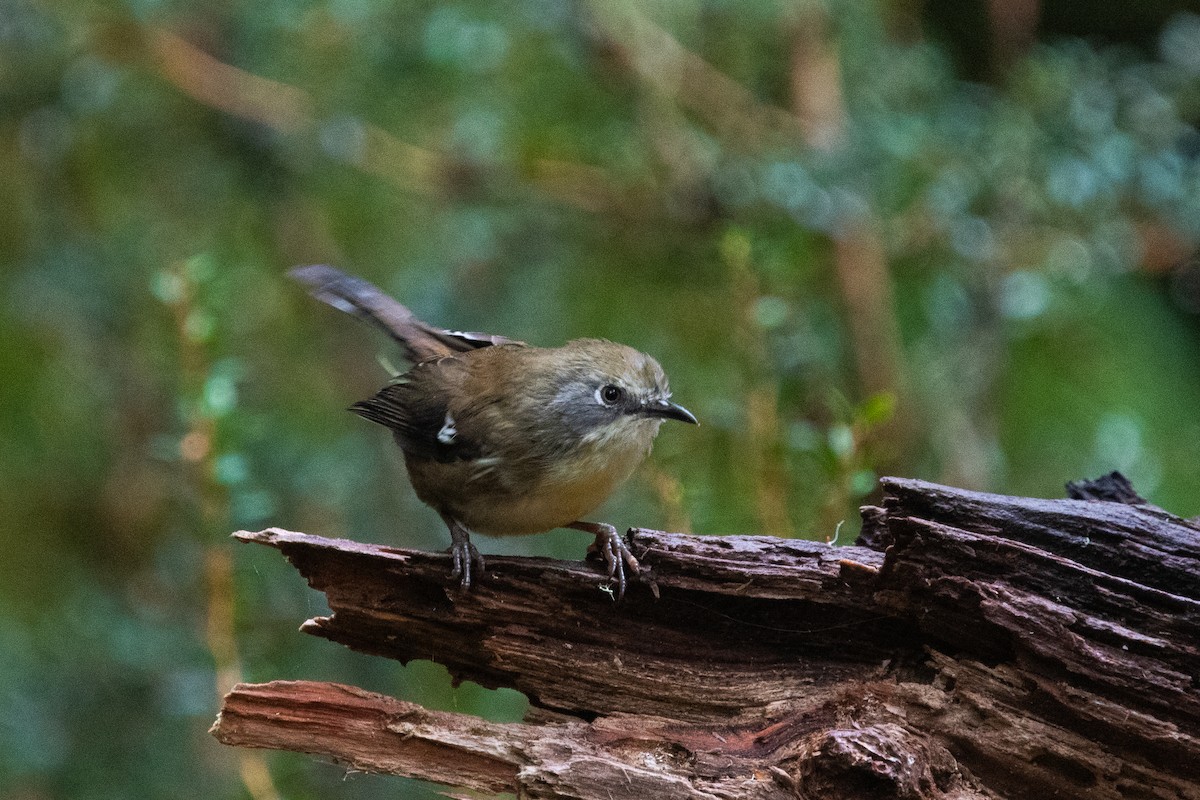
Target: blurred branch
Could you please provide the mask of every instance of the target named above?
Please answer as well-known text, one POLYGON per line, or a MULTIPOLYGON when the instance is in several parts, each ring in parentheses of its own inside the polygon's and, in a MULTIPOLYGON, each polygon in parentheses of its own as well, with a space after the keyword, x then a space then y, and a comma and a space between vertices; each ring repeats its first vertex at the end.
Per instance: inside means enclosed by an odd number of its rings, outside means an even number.
MULTIPOLYGON (((218 60, 174 33, 163 29, 148 29, 148 39, 162 77, 199 102, 218 110, 261 124, 287 134, 310 132, 316 128, 315 110, 308 94, 290 85, 261 77, 218 60)), ((364 124, 364 153, 360 166, 366 171, 409 190, 421 192, 441 192, 440 176, 450 172, 451 161, 434 152, 408 144, 373 125, 364 124)))
POLYGON ((485 579, 469 593, 447 592, 448 556, 270 530, 236 536, 279 549, 328 601, 332 614, 304 622, 303 631, 399 662, 434 656, 458 679, 525 691, 534 709, 527 723, 500 724, 444 713, 337 684, 279 682, 233 689, 212 731, 224 743, 319 753, 362 768, 533 798, 748 798, 907 798, 913 800, 1070 796, 1200 798, 1200 705, 1192 674, 1200 644, 1200 546, 1196 527, 1150 505, 990 496, 912 480, 884 479, 884 507, 863 509, 865 547, 843 547, 766 537, 698 537, 634 529, 631 543, 657 593, 633 591, 617 608, 598 588, 600 566, 529 558, 493 557, 485 579))
POLYGON ((647 18, 630 2, 601 2, 589 3, 594 20, 605 37, 605 42, 643 82, 701 116, 731 147, 758 149, 776 139, 798 139, 801 132, 797 119, 787 111, 764 102, 747 89, 680 44, 671 34, 647 18))
POLYGON ((147 29, 147 37, 150 50, 155 57, 162 76, 197 101, 221 111, 292 134, 311 125, 313 113, 309 99, 304 92, 281 82, 270 80, 221 62, 174 33, 160 28, 147 29))
MULTIPOLYGON (((181 91, 204 105, 266 126, 286 134, 301 134, 314 132, 319 123, 312 100, 305 91, 281 82, 270 80, 220 61, 176 34, 160 28, 147 29, 147 42, 161 76, 181 91)), ((408 191, 441 196, 482 181, 495 173, 494 169, 407 143, 374 124, 362 122, 363 142, 361 156, 355 163, 360 169, 408 191)), ((541 192, 558 201, 591 212, 611 211, 626 205, 632 195, 600 168, 551 159, 534 159, 524 177, 541 192)))

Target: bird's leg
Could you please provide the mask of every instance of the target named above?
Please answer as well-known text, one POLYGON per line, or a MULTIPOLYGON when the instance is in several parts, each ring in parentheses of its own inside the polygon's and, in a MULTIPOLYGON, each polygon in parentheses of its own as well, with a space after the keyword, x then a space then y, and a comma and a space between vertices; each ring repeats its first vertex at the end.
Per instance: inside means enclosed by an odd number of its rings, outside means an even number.
POLYGON ((485 572, 485 561, 474 545, 470 542, 468 530, 455 519, 442 513, 442 518, 449 528, 452 540, 450 551, 453 561, 453 568, 450 574, 450 579, 461 578, 460 587, 465 590, 470 588, 472 581, 472 568, 476 568, 478 576, 485 572))
POLYGON ((580 521, 576 521, 565 527, 592 533, 596 536, 595 542, 589 549, 589 553, 595 552, 602 556, 608 568, 608 577, 617 583, 617 600, 622 600, 626 587, 625 564, 636 574, 640 571, 639 563, 615 527, 609 524, 580 521))

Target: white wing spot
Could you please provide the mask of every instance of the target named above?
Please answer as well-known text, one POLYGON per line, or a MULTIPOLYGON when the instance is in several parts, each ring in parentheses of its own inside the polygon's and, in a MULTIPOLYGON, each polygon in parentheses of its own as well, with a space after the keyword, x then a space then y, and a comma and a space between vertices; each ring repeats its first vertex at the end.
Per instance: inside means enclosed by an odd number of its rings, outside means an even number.
POLYGON ((437 434, 437 438, 438 442, 445 445, 449 445, 453 443, 456 437, 457 433, 455 422, 451 415, 447 412, 443 425, 437 434))

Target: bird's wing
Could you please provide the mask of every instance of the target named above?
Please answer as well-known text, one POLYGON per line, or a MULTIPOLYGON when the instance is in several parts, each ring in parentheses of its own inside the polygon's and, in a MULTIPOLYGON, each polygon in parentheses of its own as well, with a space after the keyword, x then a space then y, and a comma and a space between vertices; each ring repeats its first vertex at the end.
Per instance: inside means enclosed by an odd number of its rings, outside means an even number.
POLYGON ((407 455, 418 459, 445 462, 473 460, 482 456, 485 443, 478 439, 453 416, 450 399, 455 395, 450 385, 461 381, 464 367, 458 356, 422 362, 368 399, 354 404, 349 409, 360 416, 389 428, 394 432, 398 443, 407 455))
POLYGON ((406 307, 369 282, 346 274, 328 265, 311 265, 293 268, 289 273, 291 277, 305 285, 314 297, 338 309, 371 323, 395 339, 404 348, 407 359, 415 363, 499 344, 521 345, 522 343, 502 336, 479 333, 452 331, 436 328, 420 320, 406 307))

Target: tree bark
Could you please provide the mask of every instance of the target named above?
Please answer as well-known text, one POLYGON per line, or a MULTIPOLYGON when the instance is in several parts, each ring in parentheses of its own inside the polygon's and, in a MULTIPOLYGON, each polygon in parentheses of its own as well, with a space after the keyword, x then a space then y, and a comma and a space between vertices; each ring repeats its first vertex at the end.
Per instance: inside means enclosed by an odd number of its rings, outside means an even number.
POLYGON ((213 732, 225 744, 312 752, 364 770, 412 776, 486 793, 512 792, 527 798, 1200 798, 1200 527, 1142 502, 1124 480, 1071 485, 1073 497, 1115 497, 1128 501, 1013 499, 889 477, 881 507, 866 507, 860 547, 751 536, 703 537, 634 529, 630 539, 644 569, 622 604, 614 604, 598 565, 527 558, 489 557, 489 571, 468 594, 448 589, 448 556, 271 530, 234 535, 277 548, 328 601, 332 614, 306 621, 301 629, 364 652, 397 659, 433 658, 456 678, 526 693, 532 709, 525 723, 499 724, 432 710, 347 686, 307 682, 240 685, 228 695, 213 732))

